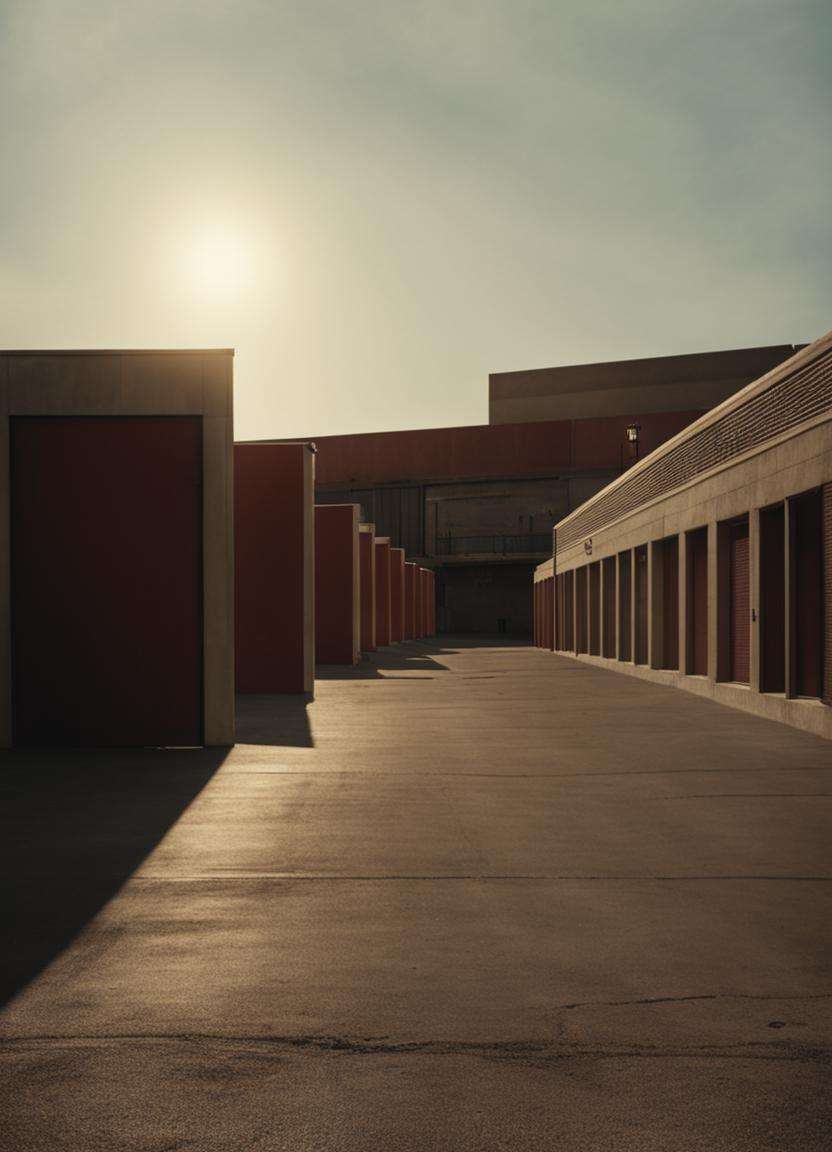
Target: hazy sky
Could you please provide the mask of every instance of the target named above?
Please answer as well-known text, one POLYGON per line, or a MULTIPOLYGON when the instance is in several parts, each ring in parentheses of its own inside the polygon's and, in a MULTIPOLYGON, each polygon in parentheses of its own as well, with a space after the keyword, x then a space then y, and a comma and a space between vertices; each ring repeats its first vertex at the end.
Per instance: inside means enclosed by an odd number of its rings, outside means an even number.
POLYGON ((395 0, 129 0, 0 0, 0 347, 235 346, 237 436, 280 436, 485 422, 488 371, 812 339, 832 326, 832 2, 828 0, 433 0, 406 3, 395 0))

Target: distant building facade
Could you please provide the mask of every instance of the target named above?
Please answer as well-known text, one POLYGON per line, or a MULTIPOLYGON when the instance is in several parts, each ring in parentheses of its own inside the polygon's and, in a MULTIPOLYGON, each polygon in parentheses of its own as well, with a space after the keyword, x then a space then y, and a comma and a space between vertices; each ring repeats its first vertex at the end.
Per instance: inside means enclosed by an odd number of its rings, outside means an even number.
POLYGON ((794 353, 792 345, 777 347, 497 375, 490 378, 490 425, 316 438, 316 502, 360 504, 365 519, 437 576, 439 631, 532 635, 531 572, 551 551, 552 527, 642 457, 682 430, 718 401, 794 353), (635 429, 636 441, 628 439, 628 429, 635 429))

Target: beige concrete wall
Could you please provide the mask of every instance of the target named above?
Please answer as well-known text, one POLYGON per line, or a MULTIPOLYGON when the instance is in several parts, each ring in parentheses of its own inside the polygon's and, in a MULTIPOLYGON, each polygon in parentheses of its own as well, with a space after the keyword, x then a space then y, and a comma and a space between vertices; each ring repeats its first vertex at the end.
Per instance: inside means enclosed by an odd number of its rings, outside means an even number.
POLYGON ((9 418, 15 416, 168 416, 181 415, 203 417, 203 583, 204 737, 206 745, 226 746, 234 743, 233 371, 232 350, 198 351, 9 352, 0 354, 0 600, 0 747, 10 746, 12 717, 10 636, 11 632, 9 523, 9 418))
POLYGON ((310 695, 314 694, 315 650, 315 591, 314 584, 315 562, 315 451, 312 445, 304 455, 304 529, 303 533, 304 567, 305 576, 303 609, 304 627, 304 691, 310 695))
MULTIPOLYGON (((745 456, 730 466, 722 467, 662 499, 642 507, 591 536, 591 557, 586 554, 584 541, 556 552, 555 570, 559 573, 647 544, 652 559, 657 541, 679 534, 680 540, 679 594, 680 638, 680 668, 685 668, 686 582, 684 578, 684 533, 702 527, 708 528, 709 675, 705 677, 657 668, 660 637, 652 596, 648 596, 648 665, 583 655, 577 658, 707 696, 719 702, 753 712, 832 739, 832 709, 819 701, 788 698, 786 694, 759 693, 759 647, 755 621, 751 626, 751 685, 728 684, 717 677, 724 675, 724 652, 720 661, 723 630, 718 628, 720 582, 718 568, 725 551, 719 547, 720 523, 748 513, 752 559, 758 554, 758 510, 832 481, 832 411, 824 416, 745 456)), ((759 620, 759 591, 756 565, 752 563, 751 584, 751 609, 759 620)))

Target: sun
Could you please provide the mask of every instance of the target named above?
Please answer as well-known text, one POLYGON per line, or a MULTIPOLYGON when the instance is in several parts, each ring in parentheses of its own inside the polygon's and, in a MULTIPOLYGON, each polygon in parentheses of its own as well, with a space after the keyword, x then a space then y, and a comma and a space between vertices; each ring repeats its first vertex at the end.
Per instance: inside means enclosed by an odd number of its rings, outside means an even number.
POLYGON ((186 250, 185 267, 187 281, 191 290, 203 297, 228 299, 241 296, 253 287, 256 277, 256 265, 254 249, 250 241, 243 235, 227 229, 214 228, 201 230, 192 236, 186 250))

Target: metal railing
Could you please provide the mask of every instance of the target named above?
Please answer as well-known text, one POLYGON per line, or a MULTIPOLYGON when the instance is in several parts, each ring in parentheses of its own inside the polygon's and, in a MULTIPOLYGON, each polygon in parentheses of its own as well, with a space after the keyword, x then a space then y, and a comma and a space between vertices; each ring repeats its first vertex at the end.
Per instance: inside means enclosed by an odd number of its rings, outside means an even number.
POLYGON ((541 533, 510 535, 446 536, 438 536, 436 540, 436 551, 438 555, 450 556, 459 555, 501 555, 524 554, 549 554, 552 550, 552 533, 541 533))

